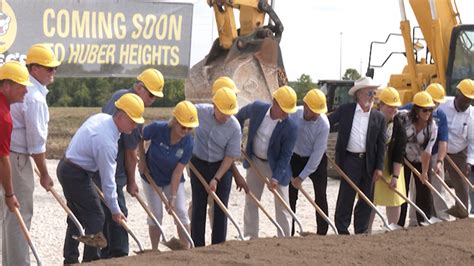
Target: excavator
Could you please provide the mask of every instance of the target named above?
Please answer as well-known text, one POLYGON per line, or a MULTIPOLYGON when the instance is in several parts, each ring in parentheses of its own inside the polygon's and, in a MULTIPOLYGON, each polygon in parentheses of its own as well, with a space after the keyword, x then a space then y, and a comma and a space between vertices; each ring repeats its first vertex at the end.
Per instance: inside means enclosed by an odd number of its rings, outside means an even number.
POLYGON ((455 0, 408 0, 419 25, 412 29, 406 15, 404 0, 399 0, 401 19, 400 26, 401 34, 390 34, 384 42, 372 42, 369 55, 369 62, 366 76, 374 78, 374 68, 383 66, 393 54, 402 54, 407 58, 407 63, 400 74, 391 74, 388 85, 399 90, 402 102, 405 103, 410 102, 414 94, 424 89, 433 82, 441 83, 446 89, 447 95, 454 95, 456 91, 456 85, 462 80, 468 78, 474 79, 474 25, 463 24, 455 0), (375 65, 371 63, 373 47, 379 44, 387 44, 390 38, 399 36, 403 38, 405 52, 392 52, 381 65, 375 65), (416 36, 421 29, 422 37, 416 36))
POLYGON ((220 76, 227 76, 234 80, 239 90, 238 99, 240 107, 257 99, 270 101, 272 92, 288 82, 279 45, 283 30, 282 24, 272 7, 273 3, 269 4, 266 0, 207 0, 208 5, 213 8, 219 36, 214 42, 209 54, 190 69, 189 75, 185 82, 185 98, 195 103, 204 102, 210 102, 213 82, 220 76), (240 13, 239 19, 241 28, 237 29, 234 14, 234 9, 238 9, 240 13), (268 23, 264 26, 265 14, 269 16, 268 23))

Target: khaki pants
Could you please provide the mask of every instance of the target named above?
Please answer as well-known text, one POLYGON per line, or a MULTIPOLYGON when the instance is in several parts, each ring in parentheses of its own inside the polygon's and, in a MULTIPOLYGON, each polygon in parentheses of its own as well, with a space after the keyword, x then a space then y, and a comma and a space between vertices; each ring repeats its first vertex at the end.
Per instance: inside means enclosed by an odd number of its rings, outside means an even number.
MULTIPOLYGON (((258 238, 259 226, 259 213, 257 204, 252 200, 250 196, 246 195, 244 215, 244 235, 253 239, 258 238)), ((276 199, 274 199, 276 221, 281 227, 285 235, 286 236, 290 236, 290 214, 280 202, 276 199)), ((262 195, 265 184, 253 169, 249 168, 247 171, 247 176, 246 178, 248 186, 251 192, 260 200, 262 195)), ((268 178, 271 178, 272 172, 267 161, 263 161, 255 157, 254 164, 263 175, 268 178)), ((277 190, 286 202, 289 203, 289 190, 288 185, 284 186, 280 185, 277 190)), ((283 237, 279 231, 278 232, 278 237, 283 237)))
MULTIPOLYGON (((33 212, 33 202, 34 178, 31 161, 29 155, 11 152, 10 157, 12 172, 12 181, 15 195, 20 205, 20 212, 28 229, 30 229, 33 212)), ((3 222, 2 231, 3 235, 2 242, 2 262, 3 266, 17 266, 30 265, 29 246, 21 230, 18 222, 14 213, 9 211, 5 203, 4 198, 2 198, 3 209, 3 222)))

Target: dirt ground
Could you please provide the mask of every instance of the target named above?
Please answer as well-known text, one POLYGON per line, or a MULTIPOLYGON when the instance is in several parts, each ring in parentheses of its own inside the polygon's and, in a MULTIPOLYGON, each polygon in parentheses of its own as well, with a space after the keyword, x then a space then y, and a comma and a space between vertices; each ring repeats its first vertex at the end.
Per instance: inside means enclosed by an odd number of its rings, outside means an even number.
POLYGON ((420 227, 374 235, 340 236, 331 235, 326 237, 314 236, 281 239, 275 238, 259 239, 245 242, 234 240, 218 245, 204 247, 186 251, 180 251, 156 253, 149 253, 127 258, 97 261, 94 265, 149 265, 153 264, 168 265, 308 265, 323 264, 358 265, 474 265, 474 219, 467 219, 458 221, 441 223, 425 227, 420 227))
MULTIPOLYGON (((160 244, 161 253, 136 255, 133 251, 139 250, 137 244, 130 238, 130 257, 121 259, 97 261, 97 265, 104 265, 201 264, 283 264, 287 265, 294 264, 411 264, 474 265, 474 219, 461 221, 449 222, 423 227, 387 233, 382 228, 381 218, 376 217, 374 223, 374 235, 352 236, 335 236, 330 227, 327 237, 312 236, 281 239, 275 238, 277 228, 260 212, 260 239, 243 242, 237 240, 238 232, 229 220, 228 226, 227 243, 186 251, 172 251, 160 244)), ((36 246, 43 265, 62 265, 62 250, 66 227, 66 214, 52 196, 42 189, 37 178, 34 196, 35 206, 31 233, 32 239, 36 246)), ((143 247, 148 250, 151 246, 148 235, 148 227, 146 223, 146 214, 137 201, 126 194, 126 199, 129 211, 128 224, 138 237, 143 247)), ((304 231, 316 232, 315 209, 300 195, 297 207, 297 214, 301 221, 304 231)), ((243 226, 244 193, 236 191, 233 187, 230 198, 229 210, 240 227, 243 226)), ((339 181, 329 178, 327 189, 329 208, 329 218, 333 220, 339 185, 339 181)), ((176 228, 170 216, 165 215, 162 225, 168 239, 176 235, 176 228)), ((272 216, 274 212, 273 195, 265 190, 261 202, 272 216)), ((48 169, 54 180, 56 189, 62 196, 62 189, 55 176, 58 160, 48 160, 48 169)), ((309 180, 302 184, 306 191, 313 197, 312 184, 309 180)), ((188 201, 191 197, 190 182, 186 179, 185 188, 188 201)), ((206 242, 210 243, 210 230, 208 224, 206 232, 206 242)), ((32 265, 36 265, 35 257, 31 255, 32 265)), ((379 208, 380 212, 385 216, 385 208, 379 208)), ((450 198, 446 197, 449 203, 453 202, 450 198)))

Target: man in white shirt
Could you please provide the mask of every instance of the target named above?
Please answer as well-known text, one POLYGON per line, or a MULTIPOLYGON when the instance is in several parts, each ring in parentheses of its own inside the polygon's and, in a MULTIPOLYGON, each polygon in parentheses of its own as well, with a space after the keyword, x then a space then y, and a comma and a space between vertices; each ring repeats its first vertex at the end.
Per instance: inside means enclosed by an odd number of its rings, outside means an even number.
MULTIPOLYGON (((119 206, 116 188, 115 175, 117 163, 118 143, 121 133, 129 134, 140 124, 144 123, 143 115, 144 109, 143 100, 137 95, 133 93, 127 93, 120 97, 115 103, 117 110, 112 116, 104 113, 97 114, 92 116, 84 122, 73 137, 65 153, 64 157, 58 164, 57 173, 58 179, 61 184, 68 205, 84 227, 85 233, 89 235, 101 235, 104 226, 105 216, 92 178, 98 170, 100 175, 101 187, 104 194, 105 202, 111 212, 113 221, 119 224, 126 219, 119 206)), ((79 252, 74 254, 69 251, 71 246, 77 247, 77 243, 71 237, 79 233, 75 225, 68 218, 68 224, 64 245, 64 264, 78 263, 79 252)), ((99 247, 84 246, 83 262, 100 259, 99 247)))
MULTIPOLYGON (((13 187, 20 205, 20 212, 28 228, 30 228, 33 212, 33 202, 34 180, 33 167, 29 158, 32 157, 40 173, 40 183, 47 191, 54 184, 47 170, 46 157, 46 144, 47 140, 49 115, 46 97, 48 91, 46 86, 53 83, 57 68, 60 64, 50 47, 44 44, 35 44, 27 52, 26 64, 30 74, 30 80, 33 85, 27 87, 28 92, 23 103, 11 104, 11 113, 13 124, 10 159, 12 167, 13 187)), ((18 265, 30 265, 29 246, 22 233, 14 213, 10 212, 4 212, 2 248, 2 255, 3 265, 18 265)))
MULTIPOLYGON (((454 99, 450 99, 438 107, 445 112, 448 122, 448 129, 449 133, 448 144, 448 154, 458 167, 464 172, 466 176, 470 175, 472 165, 474 165, 474 109, 471 105, 474 99, 474 81, 470 79, 464 79, 457 86, 457 91, 454 99)), ((467 208, 468 205, 468 194, 469 188, 463 179, 451 165, 446 160, 445 165, 454 186, 456 194, 467 208)), ((456 202, 455 205, 448 209, 447 213, 458 218, 466 218, 469 213, 456 202)))

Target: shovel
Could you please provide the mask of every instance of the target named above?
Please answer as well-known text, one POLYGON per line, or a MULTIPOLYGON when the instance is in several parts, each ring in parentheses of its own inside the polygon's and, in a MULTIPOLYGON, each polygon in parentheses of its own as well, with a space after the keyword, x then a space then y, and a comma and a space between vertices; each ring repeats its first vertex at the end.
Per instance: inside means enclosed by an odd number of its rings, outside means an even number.
POLYGON ((249 240, 244 237, 240 228, 233 218, 232 216, 226 207, 214 191, 211 191, 209 186, 207 182, 206 182, 204 178, 191 162, 189 162, 190 169, 193 171, 208 193, 214 200, 219 206, 236 228, 238 232, 239 236, 239 238, 243 241, 249 240))
MULTIPOLYGON (((185 235, 191 247, 192 248, 196 247, 195 246, 191 236, 180 220, 175 211, 170 208, 169 209, 169 213, 173 218, 175 222, 178 226, 182 232, 184 232, 185 235)), ((169 206, 169 204, 168 200, 164 194, 161 190, 156 184, 155 182, 150 175, 149 172, 145 172, 144 174, 149 183, 155 191, 158 194, 165 206, 169 206)), ((182 249, 184 248, 181 243, 182 242, 177 243, 177 239, 173 237, 170 241, 166 242, 164 242, 165 246, 167 246, 171 249, 182 249)))
POLYGON ((442 185, 454 199, 458 204, 468 212, 468 210, 464 204, 463 203, 449 187, 441 177, 432 169, 431 170, 433 174, 434 172, 435 177, 439 180, 442 185))
MULTIPOLYGON (((448 206, 447 202, 445 200, 439 192, 439 191, 434 188, 428 180, 426 180, 425 182, 424 180, 424 185, 425 185, 433 192, 443 201, 446 206, 448 206)), ((421 180, 421 175, 419 171, 405 158, 404 159, 404 164, 408 166, 415 175, 421 180)))
POLYGON ((303 188, 301 185, 299 189, 301 191, 306 198, 313 206, 316 210, 316 212, 322 216, 324 220, 328 223, 336 235, 338 235, 337 229, 336 229, 335 225, 331 222, 329 218, 324 212, 314 201, 310 196, 303 188))
POLYGON ((371 201, 357 186, 346 174, 335 162, 333 159, 328 156, 327 158, 334 167, 336 170, 344 179, 358 194, 375 212, 381 219, 385 228, 390 231, 396 230, 400 229, 400 226, 395 224, 388 224, 386 220, 376 207, 371 201))
POLYGON ((459 168, 450 157, 447 153, 445 157, 451 166, 453 167, 460 177, 462 177, 464 181, 468 186, 471 191, 474 191, 474 187, 472 183, 470 181, 466 176, 459 168))
MULTIPOLYGON (((120 224, 135 241, 138 246, 139 250, 140 251, 133 251, 137 254, 141 254, 145 252, 145 251, 142 246, 141 243, 135 234, 129 227, 127 223, 126 223, 124 219, 121 219, 120 224)), ((103 193, 98 186, 94 183, 94 185, 99 196, 102 202, 107 205, 105 201, 104 195, 103 193)))
MULTIPOLYGON (((297 223, 300 230, 298 233, 302 236, 305 236, 313 234, 309 232, 305 232, 302 227, 302 225, 299 219, 296 215, 292 210, 288 204, 281 196, 278 192, 273 189, 269 189, 274 195, 275 197, 290 214, 296 222, 297 223)), ((270 184, 269 180, 265 177, 253 163, 253 162, 243 149, 241 152, 249 163, 252 168, 254 169, 257 174, 267 186, 267 188, 270 184)))
MULTIPOLYGON (((102 232, 96 234, 86 235, 84 229, 77 218, 70 209, 67 205, 62 199, 59 194, 54 188, 55 187, 50 187, 49 191, 60 205, 64 209, 68 216, 73 222, 77 228, 79 232, 79 236, 72 236, 72 238, 89 246, 100 248, 103 248, 107 246, 107 242, 102 232)), ((39 170, 35 167, 35 173, 40 176, 39 170)))
POLYGON ((138 193, 137 195, 136 193, 135 197, 143 208, 147 214, 154 223, 159 229, 161 231, 161 235, 163 240, 163 244, 172 250, 182 250, 186 249, 179 240, 173 237, 171 240, 167 240, 167 239, 164 233, 163 229, 157 219, 153 214, 145 202, 138 193))
POLYGON ((384 183, 392 190, 398 195, 401 197, 409 204, 413 207, 414 207, 417 212, 421 215, 426 222, 421 223, 421 225, 425 226, 436 223, 438 221, 435 221, 433 216, 430 220, 428 218, 424 212, 412 201, 410 199, 397 189, 396 188, 392 188, 388 182, 383 178, 380 178, 380 180, 384 183))
POLYGON ((41 266, 42 264, 38 254, 35 246, 32 240, 28 230, 20 213, 19 209, 16 206, 14 209, 14 213, 17 219, 21 229, 35 258, 38 266, 41 266))

